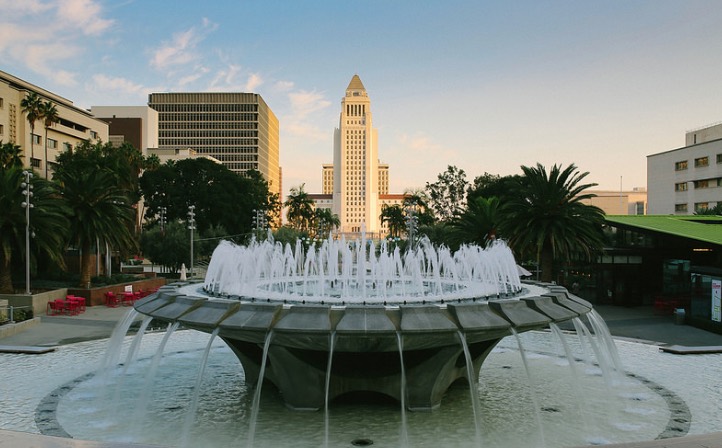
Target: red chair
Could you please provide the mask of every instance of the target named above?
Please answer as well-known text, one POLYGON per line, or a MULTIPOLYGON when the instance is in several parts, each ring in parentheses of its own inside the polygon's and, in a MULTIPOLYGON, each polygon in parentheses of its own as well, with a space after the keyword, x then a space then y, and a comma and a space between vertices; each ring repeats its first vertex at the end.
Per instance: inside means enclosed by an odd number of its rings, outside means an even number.
POLYGON ((119 306, 119 301, 117 296, 112 292, 107 292, 105 293, 106 301, 106 306, 114 308, 119 306))
POLYGON ((125 306, 132 306, 135 299, 135 297, 134 293, 130 292, 124 292, 122 298, 122 304, 125 306))
POLYGON ((66 300, 66 301, 70 301, 74 305, 76 313, 77 314, 83 313, 86 309, 85 300, 85 298, 77 296, 69 296, 66 300))
POLYGON ((64 306, 61 304, 59 308, 57 302, 58 301, 49 301, 47 304, 46 314, 51 316, 55 315, 62 314, 64 306))

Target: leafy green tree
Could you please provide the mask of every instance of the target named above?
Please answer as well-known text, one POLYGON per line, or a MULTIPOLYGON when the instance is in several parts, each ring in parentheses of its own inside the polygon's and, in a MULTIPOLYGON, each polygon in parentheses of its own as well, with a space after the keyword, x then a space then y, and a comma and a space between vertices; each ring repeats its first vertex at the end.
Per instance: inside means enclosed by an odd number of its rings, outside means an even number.
POLYGON ((429 198, 424 190, 411 190, 405 192, 403 201, 402 202, 405 216, 409 210, 412 210, 418 221, 418 225, 421 227, 432 225, 436 220, 433 212, 429 205, 429 198))
POLYGON ((467 208, 457 217, 452 220, 450 224, 451 232, 450 239, 454 248, 461 244, 474 244, 485 247, 499 236, 497 234, 501 218, 500 210, 500 203, 499 199, 494 197, 487 199, 483 197, 476 197, 474 200, 467 203, 467 208))
POLYGON ((188 206, 194 205, 197 228, 201 234, 213 226, 221 226, 231 234, 249 233, 253 224, 254 210, 271 210, 277 206, 272 203, 273 195, 269 194, 266 183, 260 174, 248 173, 244 176, 234 173, 224 166, 204 158, 195 158, 161 165, 157 169, 145 171, 139 180, 146 207, 146 217, 159 217, 160 207, 165 207, 168 222, 187 219, 188 206))
POLYGON ((297 187, 292 187, 284 204, 287 209, 287 218, 290 226, 301 231, 308 231, 314 218, 314 210, 313 201, 304 190, 305 183, 297 187))
POLYGON ((604 212, 597 207, 584 204, 582 201, 592 198, 594 194, 583 192, 596 184, 581 184, 589 172, 579 173, 576 166, 572 164, 564 168, 560 165, 554 165, 548 173, 544 166, 538 163, 535 167, 522 166, 523 177, 517 185, 513 194, 502 206, 503 220, 503 230, 512 248, 520 254, 533 254, 540 263, 542 281, 552 281, 554 277, 553 267, 555 260, 566 262, 576 255, 589 259, 602 248, 603 242, 602 225, 604 221, 604 212))
MULTIPOLYGON (((141 236, 141 246, 143 255, 156 264, 168 267, 174 272, 178 271, 183 263, 190 269, 190 234, 185 223, 181 221, 174 221, 165 225, 163 231, 157 224, 145 230, 141 236)), ((202 234, 198 233, 194 235, 194 263, 209 258, 222 237, 228 233, 222 227, 214 226, 202 234)))
POLYGON ((126 254, 134 252, 137 248, 137 242, 133 231, 135 211, 127 181, 126 174, 132 169, 123 165, 110 148, 101 144, 86 143, 77 146, 74 152, 67 151, 58 156, 58 165, 54 178, 60 185, 63 198, 72 212, 73 218, 70 227, 73 242, 77 244, 81 252, 81 260, 80 287, 89 287, 93 269, 91 256, 96 243, 105 244, 126 254))
POLYGON ((505 198, 515 187, 519 182, 522 176, 518 175, 505 176, 493 175, 485 172, 483 175, 476 177, 468 189, 467 200, 470 203, 478 197, 482 197, 488 199, 494 197, 498 198, 501 203, 505 202, 505 198))
POLYGON ((44 153, 45 167, 45 178, 48 179, 48 167, 49 163, 48 154, 48 129, 55 123, 59 122, 59 114, 56 106, 49 101, 47 101, 41 104, 39 117, 43 122, 45 129, 44 153))
POLYGON ((426 183, 425 189, 429 199, 429 205, 437 219, 447 222, 462 211, 465 205, 468 184, 464 170, 458 168, 450 165, 445 172, 441 173, 437 176, 437 182, 431 183, 426 183))
MULTIPOLYGON (((42 99, 34 92, 30 92, 21 100, 20 104, 22 112, 26 114, 26 118, 30 127, 31 135, 31 148, 30 159, 34 158, 34 135, 35 123, 41 118, 42 112, 42 99)), ((30 166, 30 161, 28 161, 28 165, 30 166)))
MULTIPOLYGON (((26 229, 26 209, 22 207, 22 184, 25 180, 22 164, 18 156, 19 147, 8 143, 0 147, 3 162, 0 166, 0 236, 0 293, 14 293, 12 278, 13 266, 20 266, 27 255, 25 251, 26 229)), ((50 260, 62 267, 68 227, 68 211, 60 197, 54 184, 35 175, 31 180, 33 194, 31 202, 33 206, 30 211, 30 229, 33 235, 31 242, 31 265, 36 268, 38 259, 50 260)))
POLYGON ((718 203, 715 207, 711 207, 703 210, 698 210, 694 212, 694 215, 722 215, 722 204, 718 203))

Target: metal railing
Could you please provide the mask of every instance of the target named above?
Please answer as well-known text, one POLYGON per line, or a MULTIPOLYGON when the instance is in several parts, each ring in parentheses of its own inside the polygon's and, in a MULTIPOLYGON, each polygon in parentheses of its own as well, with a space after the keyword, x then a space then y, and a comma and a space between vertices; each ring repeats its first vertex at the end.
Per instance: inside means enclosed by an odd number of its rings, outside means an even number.
POLYGON ((25 308, 32 309, 32 306, 3 306, 1 307, 0 308, 0 324, 8 323, 12 324, 15 323, 14 318, 14 311, 17 309, 23 309, 25 308), (6 310, 9 320, 5 322, 2 318, 3 315, 2 310, 6 310))

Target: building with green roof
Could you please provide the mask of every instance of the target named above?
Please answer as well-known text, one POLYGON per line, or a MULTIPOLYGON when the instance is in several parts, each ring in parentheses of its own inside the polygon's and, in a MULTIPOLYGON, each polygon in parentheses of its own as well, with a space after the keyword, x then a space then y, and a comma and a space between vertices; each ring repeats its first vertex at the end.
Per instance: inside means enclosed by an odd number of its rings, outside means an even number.
POLYGON ((608 242, 603 254, 598 260, 581 295, 593 301, 625 306, 654 305, 659 311, 672 313, 676 309, 684 309, 688 323, 722 333, 719 299, 719 294, 722 287, 722 216, 708 215, 634 215, 620 216, 607 215, 606 219, 608 242))

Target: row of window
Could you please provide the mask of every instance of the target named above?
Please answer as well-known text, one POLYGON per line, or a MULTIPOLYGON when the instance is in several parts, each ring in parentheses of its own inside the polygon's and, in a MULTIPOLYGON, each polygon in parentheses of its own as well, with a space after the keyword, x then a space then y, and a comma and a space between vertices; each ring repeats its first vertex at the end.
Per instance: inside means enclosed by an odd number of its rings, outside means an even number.
MULTIPOLYGON (((702 180, 692 181, 692 183, 695 189, 700 189, 720 187, 722 186, 722 178, 718 178, 714 179, 706 179, 702 180)), ((675 183, 675 191, 680 192, 688 190, 688 182, 681 182, 679 183, 675 183)))
MULTIPOLYGON (((702 212, 710 208, 720 204, 721 203, 700 202, 694 203, 694 212, 702 212)), ((688 213, 688 203, 679 203, 675 205, 675 212, 680 213, 688 213)))
POLYGON ((163 146, 182 147, 194 147, 223 146, 252 146, 257 147, 258 141, 255 139, 223 138, 187 138, 183 139, 179 138, 170 138, 167 136, 159 136, 159 145, 163 146))
POLYGON ((181 138, 202 138, 219 137, 250 138, 258 138, 258 132, 254 130, 240 130, 236 129, 222 130, 185 130, 163 129, 159 131, 159 136, 181 138))
POLYGON ((237 103, 225 104, 201 103, 194 104, 153 104, 151 107, 160 113, 185 112, 258 112, 258 104, 241 104, 237 103))
MULTIPOLYGON (((694 166, 697 168, 705 167, 709 166, 709 159, 708 155, 703 157, 695 158, 694 161, 694 166)), ((681 161, 675 162, 675 171, 682 171, 688 169, 688 160, 681 161)), ((716 164, 722 164, 722 153, 716 155, 716 164)))
POLYGON ((159 114, 159 122, 188 121, 194 122, 205 121, 227 121, 225 122, 235 121, 250 122, 248 121, 257 122, 258 120, 258 114, 252 113, 229 113, 225 112, 213 113, 187 113, 183 112, 175 113, 166 112, 159 114))
POLYGON ((216 121, 190 122, 167 121, 167 122, 159 122, 159 129, 176 129, 205 130, 228 129, 247 129, 258 130, 258 122, 230 122, 226 121, 222 122, 216 121))

